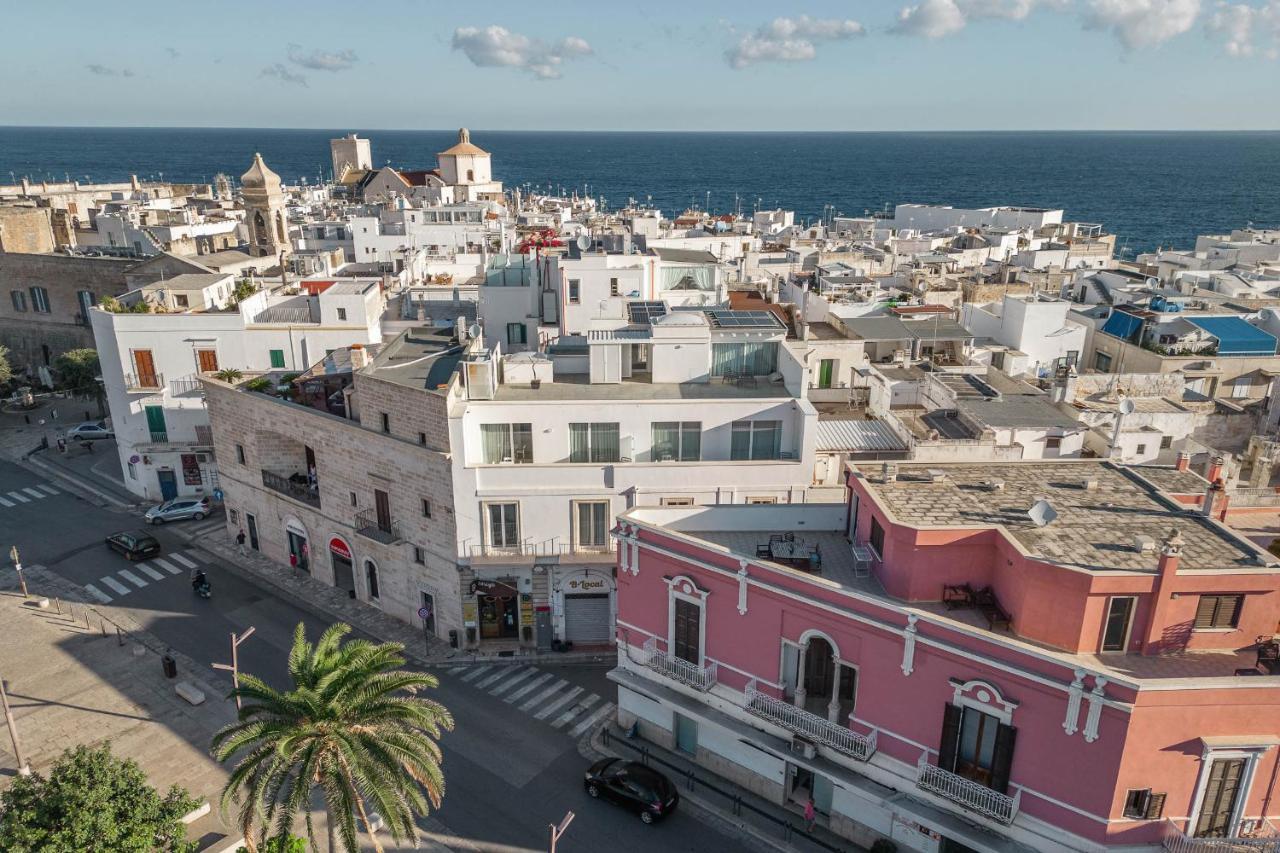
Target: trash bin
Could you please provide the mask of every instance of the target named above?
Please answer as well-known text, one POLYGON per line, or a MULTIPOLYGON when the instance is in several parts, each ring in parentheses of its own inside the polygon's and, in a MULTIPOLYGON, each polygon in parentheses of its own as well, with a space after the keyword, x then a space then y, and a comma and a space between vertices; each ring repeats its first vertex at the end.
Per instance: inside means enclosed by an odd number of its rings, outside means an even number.
POLYGON ((171 679, 176 677, 177 672, 175 659, 171 656, 166 654, 162 658, 162 668, 165 677, 171 679))

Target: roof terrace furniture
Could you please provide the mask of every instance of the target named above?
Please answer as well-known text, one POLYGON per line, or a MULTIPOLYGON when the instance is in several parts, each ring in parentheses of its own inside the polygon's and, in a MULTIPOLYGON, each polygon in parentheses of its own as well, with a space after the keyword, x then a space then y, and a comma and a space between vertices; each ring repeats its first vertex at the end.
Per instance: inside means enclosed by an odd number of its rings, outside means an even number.
POLYGON ((987 586, 977 591, 973 596, 973 604, 987 620, 989 629, 993 631, 998 626, 1011 631, 1011 616, 1003 609, 991 587, 987 586))
POLYGON ((968 582, 956 585, 944 585, 943 590, 942 601, 947 610, 973 607, 975 594, 968 582))

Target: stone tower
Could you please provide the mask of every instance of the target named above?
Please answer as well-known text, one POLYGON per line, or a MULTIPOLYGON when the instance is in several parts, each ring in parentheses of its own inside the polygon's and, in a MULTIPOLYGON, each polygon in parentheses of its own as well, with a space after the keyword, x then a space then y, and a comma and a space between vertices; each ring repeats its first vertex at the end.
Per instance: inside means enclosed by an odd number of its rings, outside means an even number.
POLYGON ((280 177, 265 165, 260 154, 255 154, 252 166, 241 178, 243 202, 246 214, 246 224, 249 234, 249 254, 256 256, 278 256, 289 249, 291 245, 288 236, 288 225, 285 213, 285 198, 280 177))

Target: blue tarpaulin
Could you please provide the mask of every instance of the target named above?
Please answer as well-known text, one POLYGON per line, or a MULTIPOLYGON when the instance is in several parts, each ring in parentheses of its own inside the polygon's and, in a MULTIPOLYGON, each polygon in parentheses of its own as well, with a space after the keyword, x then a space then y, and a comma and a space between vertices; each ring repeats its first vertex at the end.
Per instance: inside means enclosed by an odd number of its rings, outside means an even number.
POLYGON ((1143 324, 1142 318, 1114 309, 1102 328, 1102 332, 1133 343, 1138 343, 1136 337, 1143 324))
POLYGON ((1219 341, 1217 354, 1221 356, 1266 356, 1275 355, 1277 350, 1277 339, 1270 334, 1250 324, 1240 317, 1234 316, 1198 318, 1186 317, 1187 321, 1213 336, 1219 341))

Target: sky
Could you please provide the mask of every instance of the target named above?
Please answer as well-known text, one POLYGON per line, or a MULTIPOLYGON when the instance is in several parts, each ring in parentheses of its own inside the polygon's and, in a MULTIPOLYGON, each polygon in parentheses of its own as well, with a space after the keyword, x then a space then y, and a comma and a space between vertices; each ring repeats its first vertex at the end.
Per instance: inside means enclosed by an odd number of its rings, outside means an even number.
POLYGON ((0 17, 10 35, 0 56, 0 124, 31 125, 434 129, 456 127, 521 130, 789 130, 1280 129, 1280 0, 813 0, 806 2, 619 0, 467 3, 408 0, 157 3, 141 0, 116 5, 0 0, 0 17))

